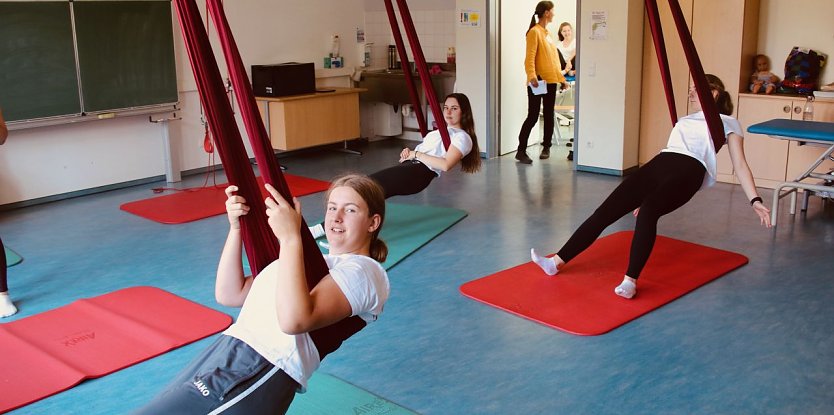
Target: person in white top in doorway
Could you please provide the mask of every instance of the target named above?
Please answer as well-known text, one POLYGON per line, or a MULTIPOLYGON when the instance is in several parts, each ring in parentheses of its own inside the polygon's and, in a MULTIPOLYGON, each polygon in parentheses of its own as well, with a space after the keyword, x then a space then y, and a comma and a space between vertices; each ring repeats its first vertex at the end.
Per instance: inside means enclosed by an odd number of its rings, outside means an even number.
MULTIPOLYGON (((625 298, 632 298, 637 292, 637 279, 648 259, 655 242, 659 218, 677 209, 690 200, 699 189, 713 185, 716 177, 716 152, 702 111, 681 118, 672 130, 667 146, 662 152, 625 179, 574 233, 554 257, 541 257, 531 248, 531 258, 547 275, 555 275, 562 266, 590 246, 604 229, 630 211, 637 217, 631 248, 628 268, 621 284, 614 289, 615 294, 625 298)), ((744 155, 742 130, 738 121, 732 117, 733 104, 720 79, 707 73, 706 77, 723 122, 725 137, 735 173, 741 186, 761 224, 770 228, 770 212, 757 193, 753 177, 744 155)), ((690 104, 700 111, 700 104, 693 86, 689 92, 690 104)))
POLYGON ((568 22, 562 22, 558 31, 559 42, 557 44, 557 48, 559 51, 565 62, 562 69, 564 75, 572 77, 576 74, 575 66, 576 48, 576 41, 574 37, 572 25, 568 22))

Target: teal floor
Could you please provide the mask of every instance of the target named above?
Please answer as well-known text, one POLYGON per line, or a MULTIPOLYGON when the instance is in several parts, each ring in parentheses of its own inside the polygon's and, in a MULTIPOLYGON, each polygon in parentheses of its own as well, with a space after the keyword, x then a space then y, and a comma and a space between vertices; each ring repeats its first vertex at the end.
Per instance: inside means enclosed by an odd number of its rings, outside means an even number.
MULTIPOLYGON (((622 179, 616 177, 572 171, 561 146, 548 161, 537 160, 538 148, 532 147, 533 166, 519 165, 510 155, 486 161, 482 173, 468 176, 457 171, 446 174, 419 195, 394 198, 391 202, 463 209, 470 215, 389 270, 392 294, 381 319, 346 342, 341 350, 324 360, 321 370, 420 414, 831 414, 834 407, 834 273, 834 209, 813 198, 809 212, 792 218, 783 200, 778 229, 761 229, 740 187, 721 183, 696 195, 692 202, 662 220, 658 229, 663 235, 738 252, 751 258, 749 264, 653 312, 604 335, 591 337, 569 335, 464 298, 458 291, 460 284, 527 261, 531 245, 552 253, 622 179)), ((0 213, 0 236, 26 260, 9 270, 10 290, 21 312, 6 321, 24 318, 87 297, 134 285, 152 285, 233 315, 236 311, 213 303, 213 277, 228 225, 223 215, 181 225, 160 225, 118 210, 120 203, 153 196, 151 189, 165 183, 149 184, 0 213)), ((11 412, 15 414, 117 414, 137 407, 154 395, 187 361, 212 340, 206 339, 11 412)), ((372 172, 394 163, 404 142, 390 140, 363 145, 364 156, 319 150, 281 157, 291 173, 326 180, 346 171, 372 172)), ((308 220, 323 217, 323 193, 301 198, 308 220)), ((633 227, 630 215, 610 227, 605 234, 633 227)), ((185 185, 201 185, 203 176, 190 176, 185 185)), ((346 407, 342 413, 353 414, 356 408, 346 407)))

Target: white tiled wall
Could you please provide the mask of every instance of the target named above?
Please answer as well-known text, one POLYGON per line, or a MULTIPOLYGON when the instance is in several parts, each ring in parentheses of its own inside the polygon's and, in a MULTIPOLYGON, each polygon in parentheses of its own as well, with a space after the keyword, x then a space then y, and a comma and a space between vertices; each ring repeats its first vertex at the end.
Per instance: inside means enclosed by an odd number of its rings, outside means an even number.
MULTIPOLYGON (((427 62, 446 62, 448 47, 455 47, 455 33, 456 11, 447 9, 445 10, 411 10, 411 15, 425 58, 427 62)), ((366 42, 373 42, 371 62, 371 68, 383 68, 387 66, 387 46, 395 44, 387 13, 383 11, 365 11, 365 30, 366 42)), ((397 10, 397 18, 410 61, 413 61, 409 43, 402 25, 402 20, 397 10)))

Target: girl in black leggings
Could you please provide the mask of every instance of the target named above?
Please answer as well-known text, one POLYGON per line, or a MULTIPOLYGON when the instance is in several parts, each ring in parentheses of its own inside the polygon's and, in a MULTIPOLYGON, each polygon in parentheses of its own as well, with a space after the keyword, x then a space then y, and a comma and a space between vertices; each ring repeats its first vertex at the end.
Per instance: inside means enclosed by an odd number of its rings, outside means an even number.
MULTIPOLYGON (((473 173, 479 171, 481 162, 479 149, 474 129, 474 121, 470 102, 466 95, 459 93, 451 93, 444 99, 443 112, 451 143, 448 150, 444 147, 439 130, 435 130, 426 135, 421 143, 413 150, 405 148, 400 152, 399 164, 369 175, 383 188, 385 199, 395 196, 416 194, 428 187, 431 182, 443 172, 448 171, 460 164, 462 172, 473 173)), ((326 233, 322 223, 308 227, 315 238, 323 237, 326 233)))
POLYGON ((394 196, 416 194, 428 187, 432 180, 440 176, 441 172, 449 171, 460 163, 463 172, 474 173, 480 169, 480 154, 474 128, 474 121, 470 103, 465 94, 454 93, 447 96, 444 101, 443 114, 451 141, 448 151, 444 146, 439 130, 435 130, 426 135, 421 143, 413 150, 405 147, 401 152, 398 165, 382 170, 370 175, 374 179, 382 186, 386 198, 394 196))
MULTIPOLYGON (((626 178, 576 231, 554 257, 542 257, 531 249, 531 258, 549 275, 555 275, 562 266, 590 246, 605 228, 633 209, 637 218, 630 254, 628 267, 622 283, 614 289, 616 294, 625 298, 632 298, 636 293, 637 280, 652 251, 656 237, 658 221, 660 217, 677 209, 690 200, 699 189, 715 183, 716 169, 716 154, 702 111, 680 119, 671 132, 667 147, 634 174, 626 178)), ((769 211, 763 204, 757 193, 751 172, 744 156, 742 134, 738 121, 731 117, 733 105, 719 78, 708 74, 707 79, 720 112, 733 166, 741 185, 761 223, 770 228, 769 211)), ((689 92, 690 104, 701 109, 693 86, 689 92)))

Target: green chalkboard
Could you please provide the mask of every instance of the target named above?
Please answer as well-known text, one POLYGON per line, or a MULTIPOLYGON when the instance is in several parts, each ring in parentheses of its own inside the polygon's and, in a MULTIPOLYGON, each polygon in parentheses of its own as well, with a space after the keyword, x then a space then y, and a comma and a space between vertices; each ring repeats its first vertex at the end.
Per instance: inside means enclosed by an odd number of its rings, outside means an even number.
POLYGON ((80 73, 83 96, 83 107, 85 112, 97 112, 123 109, 178 102, 173 40, 171 5, 170 0, 156 1, 77 1, 73 2, 75 18, 80 73))
POLYGON ((11 121, 81 114, 81 108, 73 42, 70 6, 69 2, 0 2, 0 106, 7 121, 11 121))
POLYGON ((71 117, 172 104, 178 101, 172 25, 171 0, 0 1, 0 104, 8 121, 23 121, 65 116, 71 117))

